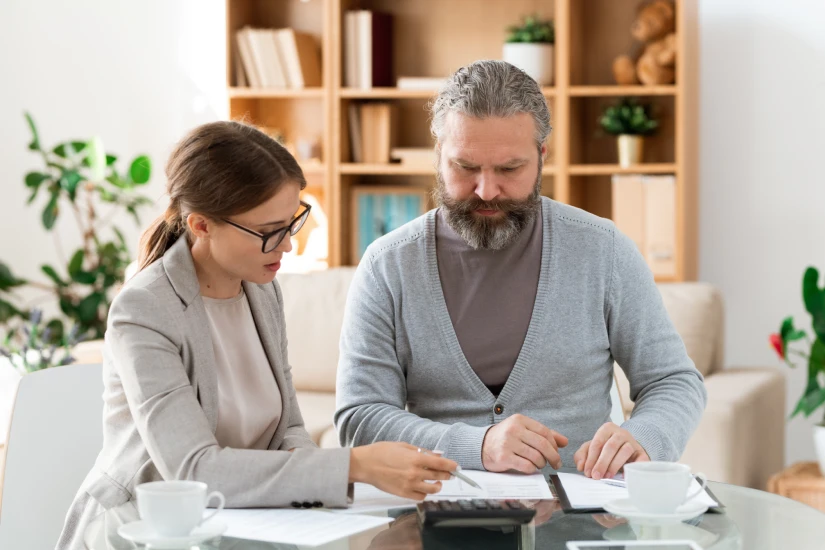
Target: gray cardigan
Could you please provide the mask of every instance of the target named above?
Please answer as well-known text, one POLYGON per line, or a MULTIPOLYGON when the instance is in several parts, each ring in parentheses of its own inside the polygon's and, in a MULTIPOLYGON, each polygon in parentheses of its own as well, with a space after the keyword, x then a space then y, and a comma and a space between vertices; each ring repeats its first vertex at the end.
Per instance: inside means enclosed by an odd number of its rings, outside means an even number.
POLYGON ((201 480, 225 495, 227 507, 287 507, 293 502, 320 502, 329 507, 347 506, 349 459, 349 449, 318 450, 305 429, 295 395, 288 358, 282 298, 278 282, 267 285, 243 284, 257 329, 281 393, 284 412, 267 450, 220 448, 214 436, 217 419, 217 377, 210 331, 191 254, 185 238, 181 238, 164 256, 129 281, 111 305, 105 338, 103 372, 104 382, 103 449, 70 508, 58 548, 82 548, 82 532, 94 517, 131 499, 137 484, 164 479, 201 480))
POLYGON ((560 454, 565 466, 573 466, 572 454, 610 418, 610 396, 614 359, 627 373, 635 406, 631 419, 623 423, 654 460, 678 460, 705 407, 706 393, 701 374, 696 370, 667 314, 648 267, 633 242, 617 230, 612 222, 546 198, 542 202, 543 235, 541 269, 531 321, 519 356, 503 390, 496 399, 466 361, 454 331, 440 283, 436 252, 435 210, 376 241, 368 249, 357 270, 348 299, 341 338, 335 421, 342 445, 362 445, 382 440, 403 441, 430 449, 439 449, 466 468, 482 469, 481 446, 487 430, 513 414, 522 413, 569 437, 570 443, 560 454))

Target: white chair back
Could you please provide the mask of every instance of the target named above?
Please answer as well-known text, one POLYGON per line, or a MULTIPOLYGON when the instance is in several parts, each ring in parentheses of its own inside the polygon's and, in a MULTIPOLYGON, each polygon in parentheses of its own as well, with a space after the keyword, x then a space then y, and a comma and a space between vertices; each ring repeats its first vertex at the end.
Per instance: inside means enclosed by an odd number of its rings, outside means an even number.
POLYGON ((103 389, 101 365, 69 365, 28 374, 21 379, 15 400, 8 440, 0 515, 0 548, 53 549, 60 535, 69 506, 102 447, 102 395, 103 389))

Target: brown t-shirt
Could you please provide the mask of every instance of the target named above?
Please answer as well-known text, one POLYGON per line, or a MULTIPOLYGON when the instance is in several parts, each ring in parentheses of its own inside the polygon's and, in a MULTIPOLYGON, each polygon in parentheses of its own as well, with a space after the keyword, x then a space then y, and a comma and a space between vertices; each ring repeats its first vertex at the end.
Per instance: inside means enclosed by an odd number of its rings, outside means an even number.
POLYGON ((531 319, 536 296, 541 265, 542 247, 542 232, 541 214, 537 215, 512 245, 502 250, 476 250, 469 246, 448 224, 440 208, 436 220, 436 247, 439 275, 448 311, 459 343, 466 359, 481 381, 497 396, 505 384, 517 360, 526 336, 531 319))

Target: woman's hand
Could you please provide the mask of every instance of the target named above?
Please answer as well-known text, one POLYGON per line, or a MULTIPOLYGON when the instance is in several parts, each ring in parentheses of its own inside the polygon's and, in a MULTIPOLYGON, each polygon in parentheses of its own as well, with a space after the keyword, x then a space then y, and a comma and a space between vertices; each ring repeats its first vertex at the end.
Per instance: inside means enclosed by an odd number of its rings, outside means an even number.
POLYGON ((451 479, 451 472, 457 468, 456 462, 441 457, 420 452, 417 447, 405 443, 383 442, 351 449, 349 481, 369 483, 384 491, 406 498, 422 500, 429 494, 435 494, 441 490, 440 480, 451 479))

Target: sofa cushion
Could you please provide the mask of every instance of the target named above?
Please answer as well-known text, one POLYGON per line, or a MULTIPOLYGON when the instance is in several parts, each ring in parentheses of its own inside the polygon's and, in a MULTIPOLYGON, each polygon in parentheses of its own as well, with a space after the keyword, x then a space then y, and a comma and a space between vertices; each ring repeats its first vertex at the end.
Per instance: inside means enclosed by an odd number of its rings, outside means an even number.
POLYGON ((698 369, 704 376, 721 367, 723 360, 723 305, 720 291, 708 283, 671 283, 658 285, 666 309, 677 331, 683 339, 688 354, 698 369))
POLYGON ((293 384, 297 390, 334 392, 339 351, 339 342, 347 293, 356 268, 335 268, 323 271, 300 274, 282 274, 277 277, 282 290, 287 328, 289 362, 292 367, 293 384))
POLYGON ((322 392, 296 391, 296 395, 298 402, 304 421, 305 428, 314 442, 320 445, 322 437, 326 431, 332 428, 333 424, 333 417, 335 410, 335 397, 334 393, 322 392))

